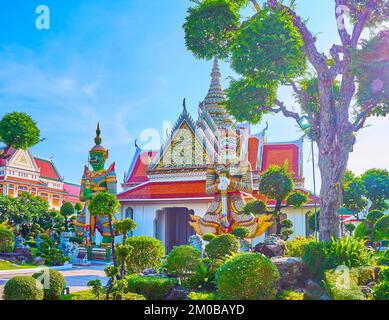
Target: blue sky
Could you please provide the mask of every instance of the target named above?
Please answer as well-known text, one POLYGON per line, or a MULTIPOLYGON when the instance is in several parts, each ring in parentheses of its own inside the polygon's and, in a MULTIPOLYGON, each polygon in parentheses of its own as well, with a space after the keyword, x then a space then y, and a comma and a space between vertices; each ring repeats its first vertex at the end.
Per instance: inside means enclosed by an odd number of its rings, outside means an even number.
MULTIPOLYGON (((182 27, 190 0, 147 1, 143 0, 2 0, 0 18, 0 116, 11 111, 23 111, 29 113, 37 122, 46 140, 32 149, 35 155, 48 158, 52 156, 65 180, 78 183, 87 160, 88 151, 93 145, 96 123, 100 121, 104 146, 110 150, 110 161, 116 161, 118 178, 122 182, 124 172, 129 167, 134 151, 134 140, 140 137, 142 130, 152 128, 162 132, 163 121, 175 121, 182 109, 182 99, 186 96, 188 109, 196 118, 198 104, 206 95, 210 80, 211 62, 197 60, 186 50, 182 27), (35 8, 43 3, 50 8, 51 18, 50 30, 38 30, 35 26, 35 8)), ((389 168, 389 150, 383 148, 389 136, 389 119, 375 119, 368 122, 373 125, 358 134, 358 141, 350 160, 350 168, 359 173, 371 167, 389 168)), ((338 41, 333 12, 334 0, 297 0, 300 15, 310 18, 307 24, 318 37, 318 47, 327 53, 331 44, 338 41)), ((294 122, 277 115, 265 117, 270 126, 268 133, 268 141, 285 141, 298 139, 301 135, 294 122)), ((309 144, 305 143, 304 169, 308 188, 312 185, 312 168, 309 162, 309 144)), ((226 63, 222 63, 223 85, 227 88, 228 82, 227 77, 233 74, 226 63)), ((288 89, 280 89, 280 96, 289 105, 295 105, 288 89)), ((264 127, 263 123, 255 127, 256 131, 264 127)))

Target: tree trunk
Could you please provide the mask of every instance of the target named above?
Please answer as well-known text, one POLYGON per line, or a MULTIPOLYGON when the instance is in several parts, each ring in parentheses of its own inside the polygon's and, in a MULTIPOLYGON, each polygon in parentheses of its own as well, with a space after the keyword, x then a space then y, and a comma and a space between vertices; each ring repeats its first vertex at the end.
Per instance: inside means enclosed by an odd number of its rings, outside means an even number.
POLYGON ((114 230, 112 222, 112 216, 110 215, 108 216, 109 220, 109 225, 111 236, 111 244, 112 256, 114 267, 117 268, 116 252, 115 247, 115 239, 114 230))
POLYGON ((319 164, 321 176, 320 207, 320 212, 319 229, 321 241, 330 241, 332 237, 339 238, 339 211, 342 199, 342 187, 347 166, 349 155, 355 142, 355 138, 349 125, 347 116, 339 116, 339 110, 342 106, 336 106, 333 91, 333 80, 326 75, 319 76, 320 108, 320 124, 318 137, 316 137, 319 153, 319 164))
POLYGON ((281 223, 281 212, 282 200, 277 200, 275 208, 275 212, 276 228, 276 235, 280 235, 281 233, 282 228, 281 223))

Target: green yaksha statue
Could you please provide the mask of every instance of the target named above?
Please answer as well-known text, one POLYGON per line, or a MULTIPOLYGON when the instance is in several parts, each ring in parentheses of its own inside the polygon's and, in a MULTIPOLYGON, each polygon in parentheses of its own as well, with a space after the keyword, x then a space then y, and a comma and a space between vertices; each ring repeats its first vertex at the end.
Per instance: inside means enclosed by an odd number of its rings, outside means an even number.
POLYGON ((101 144, 102 140, 100 136, 101 132, 98 123, 96 132, 95 145, 89 152, 89 162, 93 169, 93 171, 89 170, 88 166, 85 166, 84 173, 82 178, 80 194, 80 201, 84 202, 85 206, 82 214, 79 214, 75 223, 78 236, 85 236, 86 230, 89 230, 92 236, 94 236, 96 229, 102 234, 103 239, 101 246, 111 246, 111 235, 107 216, 91 216, 88 211, 88 205, 91 199, 100 192, 108 192, 115 195, 117 194, 117 182, 115 170, 115 163, 112 163, 110 167, 106 170, 104 169, 105 163, 108 157, 108 151, 101 144))

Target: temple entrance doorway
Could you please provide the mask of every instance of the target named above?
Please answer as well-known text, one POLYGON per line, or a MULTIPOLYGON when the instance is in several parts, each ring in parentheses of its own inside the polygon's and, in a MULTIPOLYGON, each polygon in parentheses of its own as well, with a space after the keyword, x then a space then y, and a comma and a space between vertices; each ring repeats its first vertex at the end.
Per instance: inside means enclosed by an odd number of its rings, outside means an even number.
POLYGON ((174 246, 186 245, 190 236, 195 234, 195 232, 189 224, 190 219, 190 215, 194 215, 194 211, 187 208, 174 207, 172 208, 164 208, 157 211, 156 228, 157 238, 164 242, 166 249, 167 253, 171 251, 174 246))

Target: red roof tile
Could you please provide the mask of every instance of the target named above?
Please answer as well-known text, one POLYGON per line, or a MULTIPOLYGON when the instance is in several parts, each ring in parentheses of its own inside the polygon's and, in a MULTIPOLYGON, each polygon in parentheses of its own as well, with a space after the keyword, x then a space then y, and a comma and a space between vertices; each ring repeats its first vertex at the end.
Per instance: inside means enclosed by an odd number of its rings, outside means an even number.
POLYGON ((288 161, 289 167, 289 171, 294 173, 295 177, 299 175, 299 149, 295 144, 273 145, 268 144, 264 146, 262 166, 261 171, 265 171, 272 165, 276 165, 282 167, 286 161, 288 161))
POLYGON ((68 192, 69 194, 69 196, 76 197, 78 198, 80 193, 80 186, 78 185, 67 183, 65 182, 63 186, 64 191, 68 192))
POLYGON ((130 176, 126 182, 126 184, 137 183, 141 183, 145 182, 149 180, 147 176, 147 171, 149 167, 151 160, 156 156, 157 152, 143 152, 139 154, 132 172, 130 176))
POLYGON ((196 198, 209 197, 205 192, 205 181, 180 181, 178 182, 152 182, 143 184, 133 188, 118 195, 118 200, 139 199, 162 199, 185 198, 196 198))
POLYGON ((54 166, 54 165, 51 161, 37 158, 35 158, 35 161, 37 165, 40 170, 40 174, 42 178, 45 178, 53 180, 61 181, 61 179, 57 171, 54 166))

